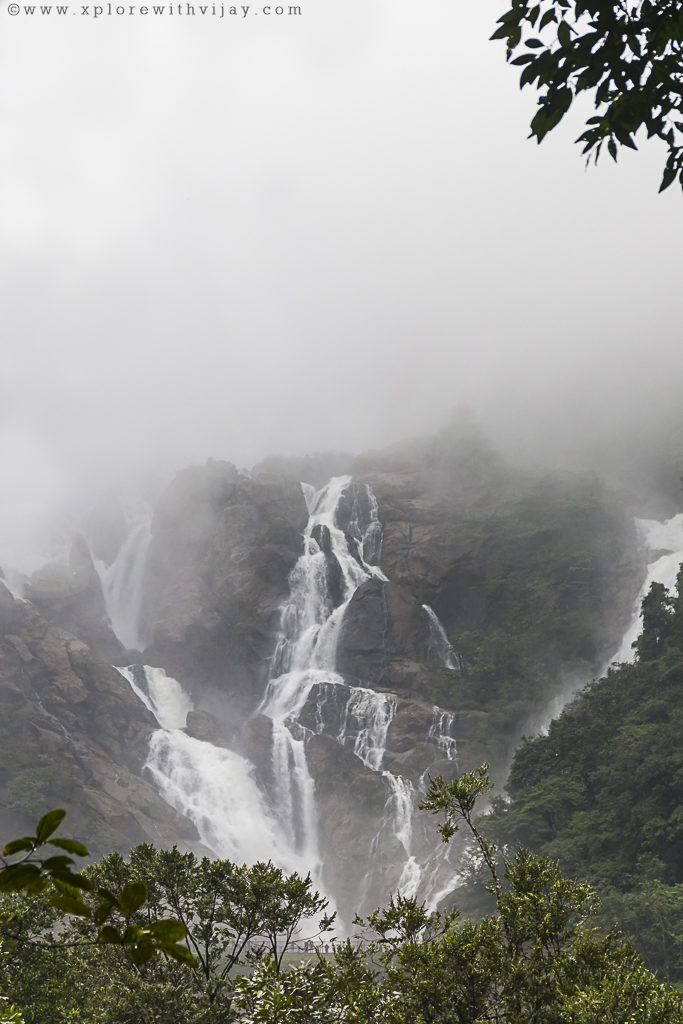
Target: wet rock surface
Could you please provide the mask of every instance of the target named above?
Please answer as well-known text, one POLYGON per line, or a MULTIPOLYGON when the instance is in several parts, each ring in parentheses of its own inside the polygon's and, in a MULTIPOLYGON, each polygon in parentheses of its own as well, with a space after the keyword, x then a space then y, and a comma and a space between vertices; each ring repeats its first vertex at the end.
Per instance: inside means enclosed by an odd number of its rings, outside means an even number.
POLYGON ((0 824, 5 836, 33 831, 37 818, 52 807, 67 806, 69 833, 84 840, 93 856, 146 841, 162 844, 189 842, 197 837, 193 826, 164 803, 143 772, 150 735, 157 723, 140 705, 128 684, 114 668, 95 655, 87 645, 62 629, 49 625, 31 605, 15 600, 0 583, 0 740, 5 768, 0 785, 0 824))

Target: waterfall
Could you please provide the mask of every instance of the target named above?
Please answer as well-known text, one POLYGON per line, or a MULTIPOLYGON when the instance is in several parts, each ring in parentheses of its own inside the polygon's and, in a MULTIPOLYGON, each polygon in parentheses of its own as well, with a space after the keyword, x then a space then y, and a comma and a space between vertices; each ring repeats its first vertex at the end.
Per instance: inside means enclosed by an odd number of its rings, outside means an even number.
MULTIPOLYGON (((612 663, 633 662, 635 655, 633 645, 642 630, 642 602, 654 582, 662 583, 669 591, 675 590, 678 571, 683 560, 683 512, 665 521, 634 519, 640 542, 650 555, 644 579, 634 603, 631 618, 617 650, 606 661, 598 672, 598 677, 604 676, 612 663)), ((530 735, 547 733, 552 720, 557 717, 579 689, 585 684, 586 680, 578 680, 549 701, 542 715, 528 723, 525 732, 530 735)))
POLYGON ((632 646, 639 636, 642 626, 641 605, 653 582, 661 583, 670 591, 675 591, 677 575, 683 559, 683 512, 664 522, 636 519, 636 525, 642 545, 654 556, 647 566, 646 575, 635 602, 631 621, 618 650, 608 663, 634 661, 634 652, 632 646))
MULTIPOLYGON (((333 477, 320 491, 302 484, 309 516, 303 539, 303 552, 289 576, 289 596, 280 609, 280 628, 270 665, 270 677, 259 711, 273 721, 273 766, 281 824, 298 854, 307 856, 312 865, 320 864, 314 786, 306 761, 306 741, 311 732, 325 733, 351 750, 367 768, 381 776, 386 789, 385 812, 373 845, 381 844, 383 835, 391 836, 404 853, 397 887, 405 894, 431 894, 443 890, 446 855, 423 835, 417 843, 413 823, 424 782, 415 783, 384 768, 388 732, 399 705, 397 695, 348 684, 335 670, 337 644, 344 613, 357 587, 370 578, 387 579, 377 564, 381 551, 382 531, 376 498, 368 485, 353 485, 350 476, 333 477), (305 727, 299 719, 310 698, 314 706, 314 727, 305 727)), ((455 759, 454 715, 435 707, 424 745, 434 747, 437 758, 455 759)), ((434 611, 424 605, 430 624, 432 660, 457 672, 460 663, 434 611)), ((371 854, 364 888, 368 891, 373 868, 371 854)))
MULTIPOLYGON (((387 755, 388 737, 399 706, 398 695, 349 684, 336 670, 336 653, 344 613, 359 585, 372 578, 387 580, 377 563, 383 543, 377 501, 370 488, 345 476, 333 478, 320 490, 301 484, 309 513, 300 556, 289 575, 288 594, 280 608, 278 634, 274 642, 264 694, 257 711, 271 720, 272 732, 272 781, 265 792, 250 761, 235 751, 193 738, 184 729, 193 704, 182 685, 159 668, 139 666, 120 670, 143 705, 155 716, 159 728, 152 734, 146 766, 162 798, 195 824, 202 843, 216 855, 242 862, 270 859, 287 871, 310 872, 317 888, 324 889, 314 781, 307 760, 307 744, 315 733, 325 734, 354 754, 368 771, 376 774, 385 789, 384 811, 365 863, 358 864, 358 884, 370 901, 384 896, 387 863, 400 892, 426 900, 432 907, 453 879, 448 850, 434 840, 433 829, 416 813, 427 775, 410 781, 387 755), (376 859, 372 849, 383 851, 376 859)), ((136 523, 111 567, 99 567, 113 625, 123 642, 139 641, 136 620, 149 527, 145 522, 136 523)), ((455 760, 454 715, 435 706, 425 727, 424 750, 434 760, 455 760)), ((435 660, 449 668, 457 667, 455 655, 435 614, 427 607, 435 660)))
POLYGON ((433 661, 441 666, 454 671, 462 671, 462 665, 460 657, 454 650, 437 615, 429 605, 423 603, 422 607, 427 615, 430 626, 430 635, 428 651, 429 660, 433 661))
POLYGON ((397 699, 395 695, 382 693, 363 688, 349 687, 349 697, 345 707, 343 721, 337 738, 340 743, 346 745, 353 745, 353 752, 370 769, 378 771, 381 767, 386 747, 388 730, 396 711, 397 699))
POLYGON ((93 563, 100 579, 106 609, 113 631, 126 649, 141 650, 145 647, 145 640, 140 631, 140 622, 145 564, 151 535, 149 514, 135 519, 114 561, 109 565, 93 557, 93 563))
MULTIPOLYGON (((289 595, 280 612, 280 629, 271 663, 271 676, 259 711, 271 719, 273 726, 273 767, 282 819, 297 850, 309 857, 312 863, 319 863, 314 787, 307 765, 305 751, 305 733, 297 720, 313 687, 343 682, 334 671, 337 642, 345 609, 358 586, 373 575, 385 579, 380 570, 365 560, 364 545, 378 523, 376 502, 370 509, 369 521, 364 524, 359 513, 352 517, 346 534, 337 523, 338 508, 351 483, 349 475, 332 479, 318 491, 302 484, 310 516, 303 536, 304 550, 290 574, 289 595)), ((369 728, 358 730, 357 745, 372 758, 373 742, 377 739, 369 728)))
POLYGON ((428 742, 436 747, 440 755, 448 760, 455 760, 457 752, 454 734, 455 720, 455 715, 434 705, 433 712, 433 720, 428 732, 428 742))
POLYGON ((270 859, 288 871, 298 871, 305 876, 311 866, 305 858, 296 856, 256 781, 254 766, 240 754, 187 735, 184 731, 188 711, 193 710, 193 703, 178 681, 168 676, 161 668, 136 666, 118 669, 146 708, 154 714, 159 727, 152 735, 145 768, 149 771, 162 798, 195 825, 202 843, 217 857, 244 863, 270 859))

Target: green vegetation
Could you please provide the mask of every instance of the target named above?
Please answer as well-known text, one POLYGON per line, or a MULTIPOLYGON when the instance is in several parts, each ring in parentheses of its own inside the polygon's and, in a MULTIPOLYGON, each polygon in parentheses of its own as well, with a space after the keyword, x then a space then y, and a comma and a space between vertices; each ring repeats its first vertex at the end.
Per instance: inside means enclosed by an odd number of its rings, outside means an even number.
POLYGON ((649 966, 672 980, 683 981, 683 680, 683 572, 674 595, 669 595, 661 584, 654 584, 643 603, 643 630, 636 644, 636 663, 611 668, 606 677, 587 687, 549 728, 548 735, 525 741, 515 756, 507 788, 513 800, 508 804, 499 801, 490 825, 507 844, 528 846, 559 861, 564 871, 591 879, 603 896, 602 920, 618 920, 644 955, 649 966))
POLYGON ((683 13, 679 0, 623 0, 619 3, 591 0, 512 0, 510 8, 499 19, 500 26, 491 38, 506 40, 508 61, 523 68, 519 85, 534 84, 539 93, 538 109, 531 123, 531 134, 539 143, 561 120, 580 93, 591 94, 596 114, 588 119, 578 142, 584 143, 583 152, 597 161, 604 145, 615 161, 621 148, 637 149, 633 136, 642 129, 648 137, 661 139, 668 151, 660 192, 670 186, 677 177, 683 188, 683 13))
POLYGON ((449 623, 451 643, 464 660, 465 674, 454 682, 450 675, 433 692, 434 702, 458 712, 475 712, 459 747, 468 769, 486 759, 492 763, 494 777, 503 778, 524 730, 547 709, 549 700, 570 687, 577 688, 594 675, 617 646, 629 614, 641 567, 630 553, 636 548, 632 522, 619 512, 605 488, 595 479, 550 477, 523 486, 522 493, 497 504, 492 514, 481 514, 457 521, 458 542, 463 549, 461 576, 454 580, 455 621, 449 623), (615 602, 613 594, 622 594, 621 603, 615 602))
POLYGON ((191 855, 139 846, 127 862, 115 853, 90 870, 91 888, 120 883, 146 897, 133 912, 140 928, 148 927, 156 912, 171 910, 185 923, 188 957, 172 961, 163 953, 139 964, 119 944, 82 945, 88 921, 81 913, 69 925, 44 892, 5 898, 1 925, 7 952, 0 977, 3 993, 21 1006, 28 1024, 352 1024, 683 1024, 683 999, 657 979, 616 932, 600 933, 589 923, 596 895, 589 885, 563 877, 554 861, 522 849, 499 864, 496 847, 483 837, 473 817, 476 800, 491 788, 486 765, 451 782, 432 780, 423 809, 446 816, 439 829, 445 842, 464 824, 477 857, 485 864, 496 910, 478 922, 459 920, 457 912, 429 914, 413 899, 395 895, 387 907, 356 923, 366 941, 343 943, 330 956, 282 968, 284 951, 300 925, 324 909, 324 901, 311 891, 310 879, 286 878, 270 865, 240 868, 227 862, 198 861, 191 855))

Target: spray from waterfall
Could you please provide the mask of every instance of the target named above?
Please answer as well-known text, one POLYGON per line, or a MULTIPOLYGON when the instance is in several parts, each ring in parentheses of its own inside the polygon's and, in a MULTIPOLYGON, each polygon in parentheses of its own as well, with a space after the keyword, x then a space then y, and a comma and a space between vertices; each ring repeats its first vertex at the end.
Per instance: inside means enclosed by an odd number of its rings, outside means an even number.
MULTIPOLYGON (((270 858, 285 870, 311 873, 317 887, 325 890, 314 781, 308 765, 306 747, 312 733, 324 733, 349 750, 383 782, 386 806, 373 844, 378 851, 391 847, 396 882, 403 893, 420 896, 431 905, 455 878, 445 849, 417 816, 417 806, 425 785, 424 778, 411 780, 386 765, 388 738, 399 705, 397 695, 350 684, 336 670, 336 653, 345 611, 359 586, 372 578, 387 581, 377 563, 383 540, 377 502, 370 488, 347 477, 332 478, 320 491, 302 484, 309 515, 303 538, 303 550, 289 577, 289 593, 280 610, 280 630, 275 642, 265 694, 257 711, 270 719, 272 731, 270 786, 265 791, 253 766, 242 754, 189 736, 185 721, 194 704, 181 685, 158 667, 120 669, 141 702, 155 717, 159 727, 152 735, 146 767, 163 799, 194 823, 203 844, 217 856, 244 862, 270 858)), ((139 647, 139 610, 149 525, 139 521, 131 531, 115 561, 108 567, 99 566, 110 616, 121 641, 139 647)), ((435 707, 424 740, 427 758, 455 759, 454 715, 435 707)), ((427 608, 434 659, 445 668, 455 668, 458 661, 434 612, 427 608)), ((375 874, 375 859, 369 849, 367 863, 359 867, 359 884, 365 872, 365 890, 380 897, 381 881, 375 874)))

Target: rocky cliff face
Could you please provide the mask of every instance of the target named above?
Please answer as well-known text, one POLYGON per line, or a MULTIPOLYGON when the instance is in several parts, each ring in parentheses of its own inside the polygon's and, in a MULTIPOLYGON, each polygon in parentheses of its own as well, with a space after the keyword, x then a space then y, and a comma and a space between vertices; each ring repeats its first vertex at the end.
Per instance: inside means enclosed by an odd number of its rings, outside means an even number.
POLYGON ((156 725, 152 716, 140 708, 127 683, 115 669, 100 659, 77 636, 48 624, 31 605, 14 599, 0 582, 0 738, 3 762, 0 821, 3 836, 31 832, 38 817, 51 807, 67 806, 69 832, 85 838, 93 856, 145 840, 161 844, 196 840, 196 830, 162 801, 153 786, 141 776, 147 754, 149 737, 156 725))
POLYGON ((305 466, 272 459, 251 477, 216 461, 180 472, 154 508, 149 546, 140 574, 140 632, 145 652, 126 652, 111 631, 99 578, 85 544, 76 541, 69 568, 44 570, 30 584, 31 607, 3 594, 0 680, 6 736, 14 763, 5 795, 7 825, 64 801, 78 807, 74 820, 101 850, 151 837, 160 842, 208 840, 204 817, 221 799, 229 809, 233 795, 223 790, 201 795, 207 765, 236 764, 261 795, 252 809, 268 842, 297 855, 314 850, 323 863, 318 882, 347 906, 367 908, 398 884, 431 900, 450 870, 434 847, 431 827, 415 811, 427 771, 451 775, 489 759, 499 772, 532 713, 573 675, 585 682, 615 646, 637 586, 638 562, 631 528, 609 495, 593 481, 523 478, 507 469, 478 437, 445 436, 357 459, 341 456, 309 460, 305 466), (159 712, 159 679, 136 669, 141 699, 109 662, 155 665, 176 679, 188 698, 178 722, 189 742, 174 740, 171 725, 153 776, 143 768, 159 712), (329 464, 354 480, 320 491, 329 464), (299 474, 304 468, 318 476, 302 491, 299 474), (162 779, 165 792, 178 813, 157 795, 162 779))

